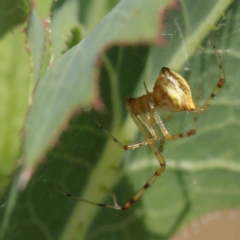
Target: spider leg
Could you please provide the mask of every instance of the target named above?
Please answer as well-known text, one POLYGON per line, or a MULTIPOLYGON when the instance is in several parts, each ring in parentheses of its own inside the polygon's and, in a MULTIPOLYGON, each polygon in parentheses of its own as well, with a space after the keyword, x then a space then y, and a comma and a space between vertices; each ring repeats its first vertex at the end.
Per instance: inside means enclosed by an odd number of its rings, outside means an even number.
MULTIPOLYGON (((171 134, 168 130, 166 126, 162 120, 159 114, 155 114, 156 112, 157 111, 152 111, 153 118, 154 118, 159 125, 164 136, 169 140, 175 140, 181 138, 188 137, 196 134, 197 123, 199 112, 195 112, 195 114, 193 122, 193 128, 185 132, 180 133, 176 134, 171 134)), ((199 106, 200 97, 202 88, 202 85, 200 85, 198 89, 197 97, 196 102, 196 108, 200 107, 199 106)))
MULTIPOLYGON (((143 194, 147 189, 148 187, 152 185, 155 180, 156 180, 158 176, 162 175, 165 169, 166 165, 165 161, 162 155, 161 154, 162 149, 163 151, 164 139, 162 136, 160 139, 160 143, 158 146, 156 142, 150 145, 160 165, 160 167, 152 176, 147 182, 131 199, 121 206, 121 210, 125 210, 131 207, 143 194)), ((140 121, 138 117, 131 113, 131 115, 134 121, 137 125, 145 137, 149 136, 149 134, 153 134, 154 130, 151 124, 148 125, 148 131, 144 130, 142 127, 141 121, 140 121)))
MULTIPOLYGON (((160 139, 160 144, 158 145, 154 141, 150 146, 153 151, 159 162, 160 166, 160 167, 152 176, 142 188, 128 201, 122 205, 121 206, 117 205, 116 197, 114 200, 114 205, 108 205, 87 200, 88 199, 80 198, 75 196, 57 189, 54 187, 50 185, 51 188, 60 193, 68 197, 93 205, 112 209, 119 210, 125 210, 131 207, 143 194, 147 189, 157 178, 159 176, 164 172, 166 165, 165 161, 161 153, 164 143, 164 139, 162 136, 160 139)), ((153 135, 154 130, 150 124, 148 126, 148 131, 144 129, 142 124, 141 122, 135 115, 131 114, 133 118, 133 119, 139 128, 143 131, 144 135, 144 136, 148 137, 153 136, 152 140, 153 139, 157 138, 157 136, 153 135)), ((106 133, 108 135, 113 138, 111 134, 109 133, 96 121, 99 127, 101 127, 106 133)))
POLYGON ((154 151, 154 153, 158 160, 160 165, 160 167, 152 176, 142 188, 128 201, 122 205, 121 206, 117 205, 117 203, 115 195, 113 197, 114 205, 108 205, 88 200, 83 198, 77 197, 69 193, 60 190, 49 184, 48 183, 48 187, 49 187, 55 191, 70 198, 93 205, 112 209, 119 210, 126 210, 132 206, 143 194, 147 189, 157 178, 159 176, 164 172, 166 165, 165 161, 163 157, 160 152, 161 150, 161 146, 163 146, 164 141, 160 141, 160 148, 155 144, 150 145, 151 147, 154 151))
POLYGON ((49 184, 48 183, 48 187, 49 187, 55 191, 63 195, 76 200, 87 203, 93 205, 103 207, 119 210, 123 210, 120 205, 119 207, 116 202, 116 197, 114 200, 114 205, 107 205, 88 200, 83 198, 77 197, 71 194, 60 190, 49 184))
POLYGON ((171 134, 168 130, 166 126, 159 115, 160 114, 154 114, 154 117, 157 123, 160 127, 163 134, 168 140, 173 140, 177 139, 191 136, 195 134, 196 132, 196 126, 197 118, 197 114, 195 115, 194 122, 194 127, 192 129, 182 133, 176 134, 171 134))
POLYGON ((123 149, 126 150, 132 150, 142 146, 149 145, 153 144, 157 139, 157 137, 158 136, 154 135, 152 137, 140 142, 130 144, 126 145, 125 145, 120 142, 110 133, 93 117, 94 120, 101 130, 102 130, 115 142, 123 149))
POLYGON ((213 91, 212 92, 209 98, 208 98, 203 106, 203 107, 195 109, 195 112, 200 113, 204 112, 209 106, 214 98, 218 93, 222 87, 225 83, 225 76, 223 70, 222 65, 219 54, 217 50, 213 36, 213 33, 211 33, 211 41, 217 61, 219 67, 220 75, 220 79, 217 84, 213 91))
MULTIPOLYGON (((191 130, 181 133, 172 135, 168 130, 161 118, 159 114, 157 112, 155 108, 154 103, 150 100, 152 100, 151 97, 149 97, 148 102, 149 108, 148 106, 151 121, 149 122, 153 122, 156 121, 156 122, 160 127, 163 134, 168 140, 174 140, 180 138, 182 138, 194 135, 196 132, 196 128, 197 116, 198 114, 195 115, 194 122, 194 126, 191 130)), ((173 116, 173 112, 170 112, 170 115, 168 116, 172 117, 173 116)), ((145 88, 147 92, 146 86, 145 84, 145 88)), ((134 118, 134 116, 131 117, 134 118)))
MULTIPOLYGON (((147 189, 148 187, 152 185, 155 180, 156 180, 158 176, 162 175, 165 169, 166 165, 164 160, 162 156, 158 159, 159 161, 161 166, 152 176, 142 188, 134 195, 131 199, 121 206, 121 210, 125 210, 131 207, 143 194, 147 189)), ((161 156, 160 155, 159 153, 156 154, 155 152, 156 157, 157 155, 161 156)))
POLYGON ((132 206, 143 194, 147 189, 157 178, 159 176, 164 172, 166 164, 163 158, 158 151, 155 154, 157 157, 159 161, 161 166, 152 176, 147 182, 131 199, 121 206, 117 205, 116 198, 114 200, 114 205, 109 205, 103 204, 88 200, 83 198, 77 197, 69 193, 67 193, 58 189, 53 186, 48 184, 49 187, 55 191, 70 198, 93 205, 108 208, 118 210, 126 210, 132 206))
MULTIPOLYGON (((196 132, 197 125, 198 115, 206 110, 207 110, 213 99, 218 93, 224 84, 225 82, 225 77, 222 66, 219 54, 218 53, 214 40, 213 36, 213 32, 211 35, 211 41, 218 64, 220 73, 220 79, 210 96, 207 100, 203 106, 204 107, 199 108, 199 101, 201 93, 202 86, 200 85, 198 90, 196 107, 194 111, 197 114, 195 114, 193 127, 191 130, 181 133, 172 135, 168 130, 159 115, 158 116, 154 116, 160 127, 165 137, 170 140, 174 140, 180 138, 182 138, 194 135, 196 132)), ((154 114, 154 110, 153 113, 151 114, 154 114)))

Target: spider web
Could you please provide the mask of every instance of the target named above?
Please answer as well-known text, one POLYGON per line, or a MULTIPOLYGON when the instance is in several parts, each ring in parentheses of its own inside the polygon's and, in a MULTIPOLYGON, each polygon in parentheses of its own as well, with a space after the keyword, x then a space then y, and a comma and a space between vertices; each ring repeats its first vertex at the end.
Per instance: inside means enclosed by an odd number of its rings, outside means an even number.
MULTIPOLYGON (((72 119, 67 130, 62 134, 57 144, 48 154, 44 162, 40 164, 26 190, 22 193, 15 206, 7 232, 8 239, 138 239, 167 239, 180 227, 208 212, 218 209, 239 208, 240 199, 239 188, 239 177, 240 165, 238 160, 239 118, 239 85, 237 81, 240 74, 238 63, 240 56, 238 45, 240 13, 237 0, 225 10, 220 8, 226 5, 226 1, 202 1, 198 3, 188 0, 174 5, 165 14, 161 22, 163 30, 162 38, 166 41, 156 45, 140 45, 142 39, 139 37, 138 45, 122 46, 115 46, 108 49, 103 60, 103 65, 100 70, 100 96, 105 106, 102 111, 92 110, 93 115, 103 125, 120 141, 126 143, 143 139, 132 122, 125 108, 125 97, 138 97, 144 93, 143 80, 151 90, 161 67, 169 67, 183 75, 188 82, 196 99, 199 84, 203 84, 200 105, 204 103, 219 80, 219 71, 216 59, 208 36, 199 42, 197 33, 210 27, 205 21, 221 11, 225 11, 225 16, 220 18, 219 23, 220 28, 216 30, 214 36, 220 55, 227 82, 216 98, 208 111, 199 116, 197 135, 189 138, 166 142, 163 154, 167 164, 167 168, 163 176, 159 178, 132 208, 125 212, 112 211, 107 209, 101 209, 72 200, 48 189, 46 182, 53 184, 58 188, 77 196, 82 196, 93 201, 111 204, 112 200, 108 191, 115 193, 119 204, 123 203, 141 188, 158 167, 158 163, 149 147, 142 147, 134 151, 124 152, 96 126, 89 112, 83 112, 72 119)), ((192 127, 194 113, 176 113, 171 121, 165 122, 172 133, 184 132, 192 127)), ((137 10, 133 14, 141 13, 144 9, 137 10)), ((142 31, 149 31, 143 26, 142 31)), ((8 198, 4 195, 3 202, 8 198)), ((118 11, 117 6, 113 11, 118 11)), ((133 27, 139 24, 133 23, 133 27)))

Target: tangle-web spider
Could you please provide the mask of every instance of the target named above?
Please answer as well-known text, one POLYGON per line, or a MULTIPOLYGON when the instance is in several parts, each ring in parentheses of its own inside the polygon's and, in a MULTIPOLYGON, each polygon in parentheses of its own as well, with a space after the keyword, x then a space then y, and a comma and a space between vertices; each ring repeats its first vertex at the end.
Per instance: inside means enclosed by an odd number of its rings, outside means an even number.
POLYGON ((126 99, 126 105, 134 122, 136 124, 146 140, 141 142, 127 145, 123 145, 106 130, 95 120, 99 127, 110 137, 125 150, 132 150, 144 145, 150 145, 159 163, 160 167, 140 190, 129 200, 124 204, 120 206, 115 203, 114 205, 107 205, 98 203, 74 196, 59 190, 51 186, 50 187, 64 195, 86 203, 103 207, 119 210, 125 210, 131 207, 142 195, 151 184, 164 172, 166 165, 165 161, 161 153, 164 145, 164 139, 173 140, 190 136, 195 134, 196 128, 197 115, 194 121, 195 123, 193 129, 182 133, 172 135, 167 129, 159 113, 158 109, 172 113, 182 111, 201 113, 207 110, 213 99, 218 93, 224 84, 225 83, 225 79, 219 55, 214 42, 213 34, 211 34, 211 43, 218 63, 220 74, 220 79, 211 94, 202 107, 198 107, 199 96, 198 95, 197 106, 193 103, 191 90, 185 79, 177 73, 164 66, 160 72, 159 76, 154 85, 153 92, 148 91, 145 82, 144 85, 146 94, 137 98, 130 98, 126 99))

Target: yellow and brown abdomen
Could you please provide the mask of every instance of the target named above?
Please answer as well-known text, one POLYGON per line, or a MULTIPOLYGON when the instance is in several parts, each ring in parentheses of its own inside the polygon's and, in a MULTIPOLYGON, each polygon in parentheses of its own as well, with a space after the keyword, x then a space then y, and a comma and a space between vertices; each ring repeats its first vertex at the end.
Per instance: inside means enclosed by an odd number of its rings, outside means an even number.
POLYGON ((196 108, 193 102, 192 97, 191 91, 189 86, 185 79, 175 72, 169 69, 170 68, 163 67, 160 72, 159 76, 155 83, 154 90, 152 94, 155 101, 158 107, 163 110, 170 111, 192 111, 196 108))

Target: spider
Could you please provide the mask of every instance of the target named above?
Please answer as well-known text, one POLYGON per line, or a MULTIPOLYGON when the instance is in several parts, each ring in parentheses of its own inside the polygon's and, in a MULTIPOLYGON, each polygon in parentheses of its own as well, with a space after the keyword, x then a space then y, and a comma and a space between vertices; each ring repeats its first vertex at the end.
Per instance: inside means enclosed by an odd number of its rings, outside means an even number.
POLYGON ((144 86, 146 94, 136 98, 126 98, 126 105, 133 120, 143 135, 146 140, 141 142, 125 145, 121 143, 114 137, 101 125, 94 119, 98 126, 122 148, 125 150, 132 150, 145 145, 149 145, 154 153, 159 163, 160 167, 140 190, 131 198, 127 202, 120 206, 116 202, 114 197, 114 205, 108 205, 95 202, 74 196, 59 190, 51 186, 50 187, 62 194, 80 201, 90 204, 117 210, 124 210, 128 209, 139 199, 152 183, 156 180, 158 176, 162 175, 165 169, 166 165, 165 161, 161 153, 163 151, 164 139, 165 138, 169 140, 174 140, 194 135, 196 132, 196 127, 197 115, 195 116, 194 121, 195 122, 194 126, 191 130, 177 134, 171 134, 168 130, 161 118, 158 109, 172 113, 181 111, 194 112, 197 114, 205 112, 210 105, 213 99, 218 93, 224 84, 225 83, 225 79, 219 55, 214 42, 213 33, 211 33, 211 42, 217 61, 220 73, 220 79, 211 94, 202 107, 198 107, 200 91, 198 93, 198 97, 196 107, 192 98, 192 94, 189 86, 185 79, 177 73, 166 67, 162 68, 153 88, 153 92, 149 92, 145 83, 144 86))

